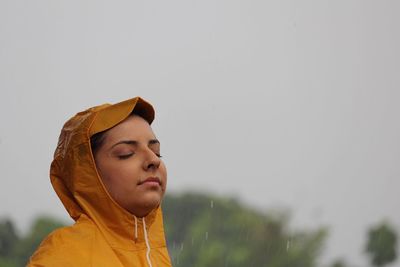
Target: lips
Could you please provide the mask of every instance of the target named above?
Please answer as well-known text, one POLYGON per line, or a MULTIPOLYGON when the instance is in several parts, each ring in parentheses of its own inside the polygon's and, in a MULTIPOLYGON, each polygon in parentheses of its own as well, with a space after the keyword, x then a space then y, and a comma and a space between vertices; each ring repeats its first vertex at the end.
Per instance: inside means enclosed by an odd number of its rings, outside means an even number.
POLYGON ((146 179, 139 182, 139 185, 150 183, 148 184, 156 184, 161 185, 161 182, 159 178, 157 177, 150 177, 146 178, 146 179))

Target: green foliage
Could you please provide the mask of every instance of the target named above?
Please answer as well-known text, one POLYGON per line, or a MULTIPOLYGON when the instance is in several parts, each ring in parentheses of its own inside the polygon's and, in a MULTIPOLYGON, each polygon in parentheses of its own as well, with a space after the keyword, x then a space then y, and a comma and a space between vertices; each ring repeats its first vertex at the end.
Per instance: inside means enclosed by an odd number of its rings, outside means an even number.
POLYGON ((15 259, 5 258, 0 257, 0 267, 18 267, 17 263, 16 263, 15 259))
POLYGON ((165 215, 165 221, 166 233, 170 251, 174 266, 185 266, 202 267, 225 266, 235 267, 244 266, 293 267, 291 266, 308 267, 316 266, 316 261, 327 232, 323 228, 315 231, 290 233, 287 224, 287 214, 279 213, 265 215, 245 207, 234 200, 217 198, 199 194, 187 194, 175 197, 167 196, 162 204, 165 215))
POLYGON ((47 216, 41 216, 35 220, 28 235, 21 240, 16 248, 15 253, 18 259, 20 259, 19 263, 25 265, 30 257, 40 244, 41 242, 49 233, 58 228, 65 225, 59 221, 47 216))
POLYGON ((341 260, 338 260, 334 261, 332 265, 330 266, 335 267, 345 267, 347 266, 345 262, 346 261, 339 259, 341 260))
POLYGON ((0 221, 0 267, 17 267, 16 262, 14 258, 14 251, 16 246, 19 241, 19 238, 17 234, 14 226, 10 219, 4 219, 0 221))
POLYGON ((397 241, 397 237, 396 233, 389 225, 385 223, 381 223, 381 224, 375 227, 371 228, 368 234, 368 241, 366 247, 366 252, 370 255, 371 261, 374 266, 383 266, 394 261, 397 256, 396 251, 397 241))
MULTIPOLYGON (((166 236, 170 254, 174 266, 209 267, 221 266, 238 267, 315 267, 327 233, 326 229, 316 229, 308 231, 300 230, 294 231, 288 228, 289 216, 283 212, 271 212, 264 214, 244 206, 235 200, 193 193, 177 196, 167 196, 163 203, 166 236)), ((43 239, 52 231, 64 225, 51 217, 40 216, 33 224, 27 235, 19 237, 11 221, 7 220, 0 221, 0 267, 20 267, 25 266, 27 261, 43 239)), ((382 266, 395 260, 396 256, 397 235, 387 224, 382 224, 369 231, 369 238, 366 250, 370 255, 375 266, 382 266)), ((345 261, 338 260, 329 265, 333 267, 346 267, 345 261)))
POLYGON ((0 242, 2 245, 0 248, 0 267, 20 267, 25 266, 29 258, 36 249, 42 240, 53 230, 64 225, 51 217, 41 216, 36 219, 27 235, 22 238, 18 238, 15 232, 12 222, 8 220, 0 223, 0 242))
POLYGON ((19 239, 12 223, 9 219, 5 219, 1 221, 0 222, 0 257, 5 258, 9 257, 12 255, 14 248, 17 243, 19 239))

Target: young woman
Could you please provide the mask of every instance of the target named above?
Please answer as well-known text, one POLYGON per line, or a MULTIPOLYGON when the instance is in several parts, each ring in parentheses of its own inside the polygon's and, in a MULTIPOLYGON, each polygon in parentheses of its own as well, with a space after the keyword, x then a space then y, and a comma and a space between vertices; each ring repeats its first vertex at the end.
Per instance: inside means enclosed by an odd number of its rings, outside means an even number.
POLYGON ((160 144, 150 126, 154 118, 154 109, 148 102, 138 97, 112 105, 107 104, 91 108, 77 114, 65 123, 61 133, 50 171, 52 185, 70 215, 75 221, 74 225, 56 230, 45 239, 31 258, 27 266, 56 267, 86 266, 103 267, 142 266, 157 267, 171 266, 164 235, 162 216, 160 204, 166 189, 167 176, 166 169, 160 154, 160 144))

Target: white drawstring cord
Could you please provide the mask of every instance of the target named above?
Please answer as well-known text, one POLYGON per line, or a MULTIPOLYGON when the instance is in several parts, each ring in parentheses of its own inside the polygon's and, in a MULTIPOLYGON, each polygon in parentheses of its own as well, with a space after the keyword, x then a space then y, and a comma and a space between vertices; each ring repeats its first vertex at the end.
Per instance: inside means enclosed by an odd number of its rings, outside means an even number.
POLYGON ((143 224, 144 234, 145 242, 147 247, 147 251, 146 256, 149 266, 149 267, 153 267, 152 266, 150 258, 150 248, 151 250, 148 238, 147 233, 146 227, 145 220, 146 219, 142 218, 143 224))
POLYGON ((138 237, 138 233, 137 220, 136 216, 134 216, 135 222, 135 243, 137 241, 138 237))

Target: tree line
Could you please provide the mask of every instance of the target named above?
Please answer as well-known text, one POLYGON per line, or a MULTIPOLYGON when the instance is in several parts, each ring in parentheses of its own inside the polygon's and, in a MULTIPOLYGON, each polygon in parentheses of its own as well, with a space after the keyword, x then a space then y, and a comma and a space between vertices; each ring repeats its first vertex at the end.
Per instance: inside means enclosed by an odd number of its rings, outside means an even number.
MULTIPOLYGON (((225 266, 234 267, 318 267, 321 253, 329 231, 324 227, 307 230, 293 230, 288 227, 289 217, 287 213, 278 211, 263 213, 243 205, 235 199, 219 197, 197 193, 188 193, 180 195, 167 195, 163 201, 164 223, 167 242, 173 266, 178 267, 221 267, 225 266)), ((19 235, 10 219, 4 218, 0 220, 0 267, 24 267, 30 256, 36 249, 45 236, 55 229, 64 226, 62 222, 51 217, 41 216, 35 220, 27 234, 23 236, 19 235)), ((371 266, 379 267, 394 262, 397 257, 397 235, 393 228, 385 221, 367 230, 367 242, 364 249, 370 260, 371 266)), ((338 259, 326 267, 353 267, 341 259, 338 259)))

